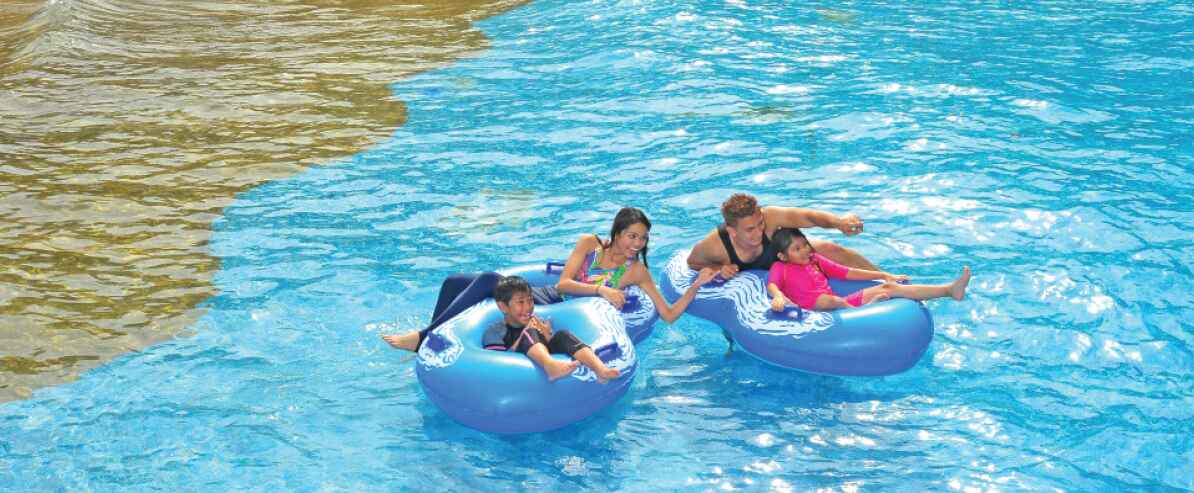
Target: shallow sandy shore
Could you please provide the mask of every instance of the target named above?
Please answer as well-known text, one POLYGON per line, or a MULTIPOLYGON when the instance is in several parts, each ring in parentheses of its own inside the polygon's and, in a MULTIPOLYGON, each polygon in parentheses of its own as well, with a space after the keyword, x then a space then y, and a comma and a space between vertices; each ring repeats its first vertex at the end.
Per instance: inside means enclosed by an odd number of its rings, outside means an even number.
POLYGON ((405 104, 393 98, 387 83, 441 66, 488 46, 471 22, 511 9, 525 0, 443 2, 437 5, 374 0, 233 3, 183 0, 125 1, 71 0, 56 2, 7 2, 0 10, 0 166, 0 378, 0 402, 29 396, 33 389, 74 379, 79 373, 119 355, 181 334, 201 314, 196 305, 216 293, 210 281, 220 262, 206 251, 212 222, 237 193, 263 183, 292 175, 309 166, 341 159, 382 140, 406 120, 405 104))

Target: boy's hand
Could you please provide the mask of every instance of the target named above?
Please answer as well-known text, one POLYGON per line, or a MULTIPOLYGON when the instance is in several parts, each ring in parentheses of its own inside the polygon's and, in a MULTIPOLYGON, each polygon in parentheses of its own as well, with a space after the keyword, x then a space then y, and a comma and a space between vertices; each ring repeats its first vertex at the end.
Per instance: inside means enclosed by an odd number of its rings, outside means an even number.
POLYGON ((781 312, 785 309, 787 302, 786 298, 782 295, 778 295, 772 299, 771 307, 772 311, 781 312))
POLYGON ((884 280, 891 282, 898 282, 907 281, 911 278, 907 275, 901 274, 895 274, 885 273, 884 280))
POLYGON ((538 330, 545 339, 550 339, 552 336, 552 328, 550 320, 544 320, 537 317, 533 317, 528 325, 532 328, 538 330))

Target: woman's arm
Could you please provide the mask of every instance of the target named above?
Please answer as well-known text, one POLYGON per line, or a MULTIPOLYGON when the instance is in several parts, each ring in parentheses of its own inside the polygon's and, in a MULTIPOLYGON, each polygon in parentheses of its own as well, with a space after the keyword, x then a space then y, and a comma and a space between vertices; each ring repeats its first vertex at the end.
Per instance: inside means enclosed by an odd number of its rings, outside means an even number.
POLYGON ((599 295, 600 287, 595 285, 582 283, 575 280, 587 255, 600 246, 600 242, 595 235, 582 235, 578 240, 572 252, 566 262, 556 287, 560 292, 576 296, 590 296, 599 295))
POLYGON ((716 275, 718 271, 708 267, 701 270, 692 284, 674 305, 669 305, 659 292, 648 270, 640 264, 636 264, 636 269, 641 269, 641 272, 635 272, 635 276, 632 280, 638 282, 632 282, 641 288, 653 302, 661 318, 668 323, 672 323, 682 315, 695 297, 700 287, 708 282, 716 275))

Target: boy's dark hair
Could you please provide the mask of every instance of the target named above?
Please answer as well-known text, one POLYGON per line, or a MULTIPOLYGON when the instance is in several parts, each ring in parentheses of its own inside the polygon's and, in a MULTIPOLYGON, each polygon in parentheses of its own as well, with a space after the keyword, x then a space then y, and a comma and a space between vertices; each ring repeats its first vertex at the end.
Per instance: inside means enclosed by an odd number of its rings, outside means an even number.
POLYGON ((494 289, 493 295, 496 301, 508 304, 516 293, 525 293, 529 294, 532 292, 529 284, 526 280, 519 276, 507 276, 500 279, 497 283, 494 289))
POLYGON ((772 237, 772 244, 776 247, 776 252, 781 253, 786 256, 788 249, 796 238, 801 238, 812 247, 811 243, 799 228, 779 228, 772 237))
POLYGON ((753 196, 743 193, 735 193, 728 198, 721 206, 721 212, 726 225, 732 227, 736 227, 738 220, 747 218, 753 215, 760 210, 757 201, 753 196))

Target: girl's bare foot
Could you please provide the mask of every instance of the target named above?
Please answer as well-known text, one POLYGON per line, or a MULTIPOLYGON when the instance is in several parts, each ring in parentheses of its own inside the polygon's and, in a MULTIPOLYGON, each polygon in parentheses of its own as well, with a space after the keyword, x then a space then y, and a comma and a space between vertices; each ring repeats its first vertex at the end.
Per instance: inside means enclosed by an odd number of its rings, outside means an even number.
POLYGON ((864 291, 863 299, 861 305, 868 305, 872 303, 876 303, 890 299, 890 294, 885 291, 877 291, 873 293, 867 293, 864 291))
POLYGON ((553 359, 543 367, 548 376, 550 381, 554 381, 570 374, 580 365, 577 361, 561 361, 553 359))
POLYGON ((395 335, 383 335, 382 339, 388 343, 394 348, 406 350, 412 352, 416 352, 418 347, 419 337, 417 330, 403 334, 395 335))
POLYGON ((608 382, 609 380, 618 378, 620 375, 620 371, 616 369, 606 367, 602 370, 595 371, 598 378, 598 383, 604 384, 608 382))
POLYGON ((970 269, 968 267, 964 267, 962 275, 950 284, 948 289, 951 297, 955 300, 961 301, 964 298, 966 289, 971 278, 971 274, 970 269))

